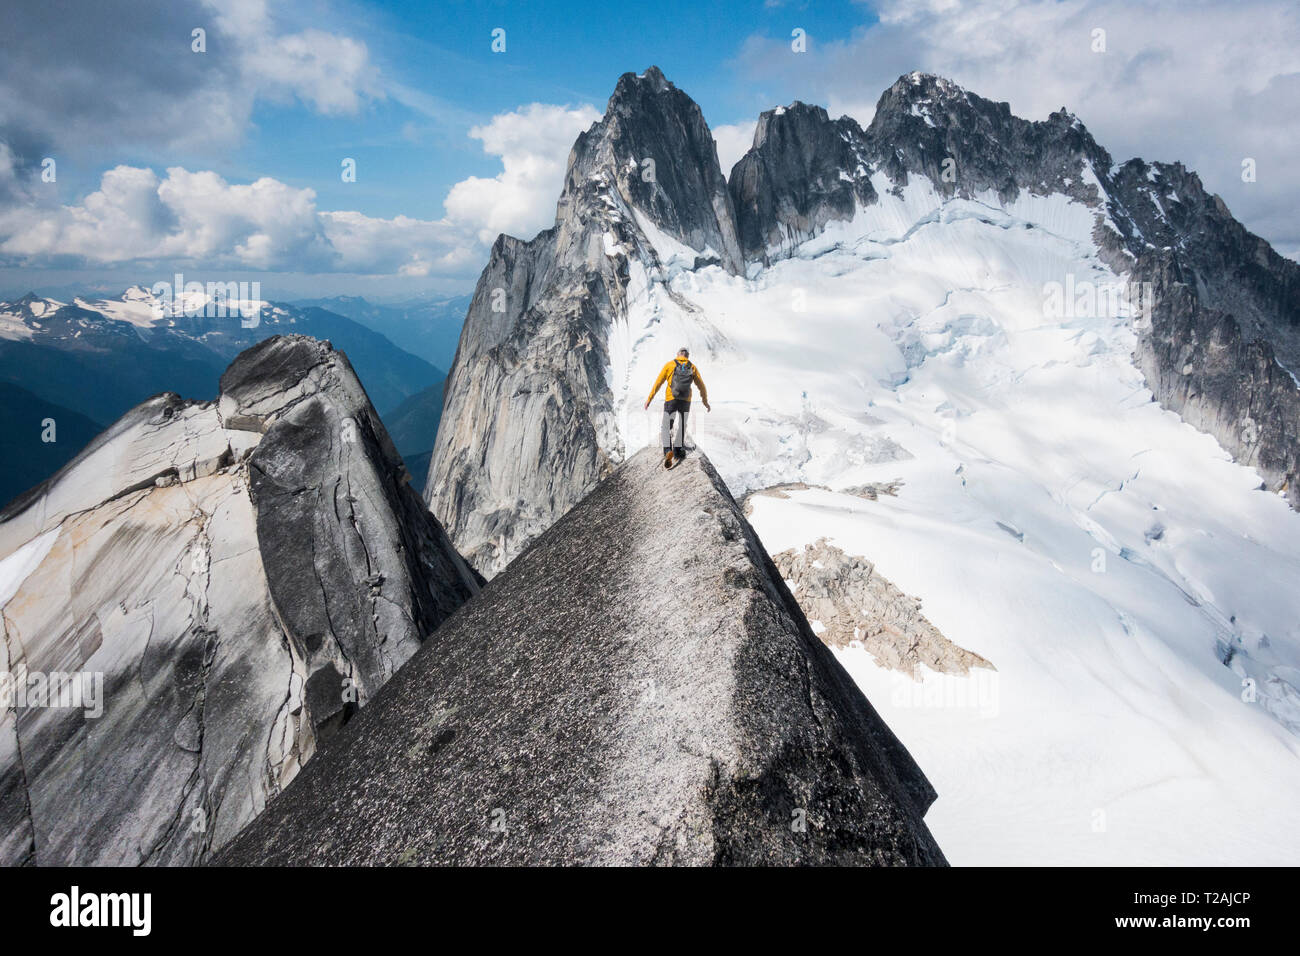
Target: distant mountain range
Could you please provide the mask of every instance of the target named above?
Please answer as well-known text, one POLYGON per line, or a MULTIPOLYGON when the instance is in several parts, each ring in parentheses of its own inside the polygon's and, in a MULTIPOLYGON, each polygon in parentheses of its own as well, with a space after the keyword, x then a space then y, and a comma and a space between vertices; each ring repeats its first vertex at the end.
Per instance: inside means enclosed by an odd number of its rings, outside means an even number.
POLYGON ((276 334, 294 332, 329 341, 345 353, 363 378, 371 400, 382 416, 399 413, 421 424, 422 434, 411 428, 397 428, 398 433, 412 436, 412 443, 398 448, 422 483, 440 411, 442 368, 404 349, 367 324, 325 308, 265 301, 224 303, 190 298, 175 309, 138 285, 115 297, 90 299, 74 296, 67 301, 30 294, 0 305, 0 384, 6 386, 0 488, 0 501, 7 501, 68 462, 88 439, 145 398, 168 390, 189 398, 215 396, 220 375, 234 357, 247 348, 276 334), (434 407, 408 401, 421 394, 434 407), (56 423, 52 437, 44 423, 52 417, 56 423))
POLYGON ((435 299, 417 299, 391 304, 379 304, 357 296, 338 296, 330 298, 295 300, 294 304, 300 307, 318 307, 346 317, 382 334, 399 347, 412 354, 422 358, 439 368, 448 369, 454 359, 463 323, 472 297, 467 294, 435 299))

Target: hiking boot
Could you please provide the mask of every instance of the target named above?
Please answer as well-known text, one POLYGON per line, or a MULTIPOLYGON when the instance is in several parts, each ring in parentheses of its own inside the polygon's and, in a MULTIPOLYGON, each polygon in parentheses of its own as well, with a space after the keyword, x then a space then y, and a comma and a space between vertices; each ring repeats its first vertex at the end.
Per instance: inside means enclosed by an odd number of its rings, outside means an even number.
POLYGON ((685 448, 679 447, 674 449, 673 453, 675 462, 679 462, 683 460, 685 456, 685 448))
POLYGON ((674 456, 671 449, 664 449, 664 468, 671 468, 674 463, 674 456))

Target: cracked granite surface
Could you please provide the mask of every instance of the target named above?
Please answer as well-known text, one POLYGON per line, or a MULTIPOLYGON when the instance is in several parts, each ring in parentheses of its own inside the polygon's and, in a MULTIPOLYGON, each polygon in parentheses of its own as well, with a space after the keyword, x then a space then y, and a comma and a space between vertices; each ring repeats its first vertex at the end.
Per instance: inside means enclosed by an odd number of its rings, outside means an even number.
POLYGON ((19 560, 27 543, 52 533, 54 542, 0 608, 0 668, 12 674, 99 672, 104 675, 104 715, 89 719, 80 708, 7 708, 0 712, 0 864, 182 864, 202 862, 239 832, 305 765, 320 744, 373 695, 431 631, 479 586, 421 501, 345 356, 314 340, 292 335, 268 340, 240 355, 223 377, 218 402, 187 402, 170 393, 156 396, 129 412, 55 476, 0 514, 0 561, 19 560))

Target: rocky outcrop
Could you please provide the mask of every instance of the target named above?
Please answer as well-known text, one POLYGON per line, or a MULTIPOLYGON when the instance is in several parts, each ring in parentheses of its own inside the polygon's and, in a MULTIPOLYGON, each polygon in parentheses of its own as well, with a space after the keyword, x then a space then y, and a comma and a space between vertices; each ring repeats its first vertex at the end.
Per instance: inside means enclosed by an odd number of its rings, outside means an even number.
POLYGON ((965 675, 974 667, 994 668, 987 660, 947 639, 921 612, 921 601, 904 593, 876 571, 872 563, 861 557, 848 554, 822 538, 801 549, 790 549, 773 555, 773 560, 809 620, 819 625, 818 636, 830 646, 838 649, 860 644, 880 666, 902 672, 915 679, 922 677, 921 666, 938 673, 965 675))
POLYGON ((625 204, 671 237, 700 252, 702 261, 716 262, 731 273, 740 273, 743 264, 726 177, 720 167, 714 141, 698 105, 653 66, 640 75, 625 73, 620 77, 602 119, 577 137, 571 152, 563 191, 557 208, 556 225, 582 211, 585 197, 603 202, 610 185, 625 204), (593 183, 606 188, 589 189, 593 183))
POLYGON ((1247 327, 1232 314, 1204 306, 1194 291, 1196 276, 1183 271, 1167 253, 1140 256, 1133 272, 1151 285, 1152 308, 1149 321, 1140 326, 1136 358, 1150 388, 1162 405, 1178 413, 1185 422, 1213 435, 1238 462, 1255 468, 1264 477, 1265 487, 1285 495, 1294 507, 1300 508, 1297 480, 1300 470, 1300 393, 1295 376, 1280 361, 1269 339, 1251 336, 1247 327))
POLYGON ((445 617, 476 591, 479 583, 407 483, 401 461, 345 356, 318 340, 293 336, 268 339, 239 356, 222 378, 219 400, 199 403, 164 393, 134 408, 53 477, 0 512, 0 669, 10 678, 0 722, 0 857, 4 864, 165 864, 201 862, 237 834, 299 771, 323 740, 371 697, 445 617), (79 695, 80 706, 53 706, 44 690, 56 677, 79 695))
POLYGON ((1013 116, 1007 103, 987 100, 943 78, 917 72, 902 77, 881 95, 865 136, 864 152, 870 157, 868 172, 880 171, 899 187, 915 176, 925 177, 944 196, 972 197, 991 190, 1002 202, 1010 202, 1024 192, 1040 195, 1058 193, 1087 203, 1099 199, 1085 174, 1085 166, 1104 172, 1110 165, 1109 155, 1097 144, 1079 120, 1063 108, 1039 123, 1013 116))
POLYGON ((217 862, 232 864, 941 864, 944 858, 921 818, 935 794, 914 762, 813 632, 711 464, 698 456, 665 473, 652 451, 642 451, 617 470, 451 618, 217 862))
POLYGON ((790 253, 800 242, 819 234, 830 221, 851 219, 860 206, 874 202, 877 196, 866 172, 866 141, 860 126, 848 116, 832 121, 823 108, 798 102, 760 114, 752 147, 733 168, 729 180, 729 188, 737 218, 737 226, 745 258, 765 261, 790 253))
POLYGON ((692 263, 715 262, 734 272, 742 267, 732 208, 711 135, 696 104, 654 69, 621 77, 602 120, 580 135, 571 152, 555 225, 528 242, 499 236, 476 288, 446 386, 444 407, 424 496, 460 550, 481 571, 490 576, 575 503, 625 457, 614 419, 609 381, 611 328, 626 312, 632 260, 653 272, 662 264, 645 230, 654 229, 692 250, 692 263))
POLYGON ((1157 400, 1195 427, 1209 433, 1241 463, 1258 469, 1269 488, 1285 495, 1293 507, 1300 508, 1296 477, 1300 474, 1300 280, 1300 264, 1284 258, 1238 223, 1219 197, 1205 192, 1198 176, 1178 164, 1149 164, 1133 159, 1111 174, 1108 209, 1115 230, 1102 233, 1102 255, 1115 271, 1128 271, 1133 282, 1147 284, 1148 312, 1139 323, 1136 358, 1157 400))
POLYGON ((991 192, 1006 203, 1026 192, 1041 195, 1057 193, 1094 205, 1100 201, 1086 170, 1108 170, 1111 160, 1075 116, 1063 109, 1037 123, 1011 115, 1009 104, 989 101, 937 76, 915 73, 901 77, 881 95, 871 122, 864 131, 850 116, 831 119, 824 109, 798 102, 761 113, 752 147, 733 168, 729 181, 746 260, 765 262, 790 255, 801 242, 821 234, 830 222, 847 220, 879 199, 871 178, 882 174, 891 189, 900 189, 917 176, 930 182, 941 196, 970 198, 991 192))

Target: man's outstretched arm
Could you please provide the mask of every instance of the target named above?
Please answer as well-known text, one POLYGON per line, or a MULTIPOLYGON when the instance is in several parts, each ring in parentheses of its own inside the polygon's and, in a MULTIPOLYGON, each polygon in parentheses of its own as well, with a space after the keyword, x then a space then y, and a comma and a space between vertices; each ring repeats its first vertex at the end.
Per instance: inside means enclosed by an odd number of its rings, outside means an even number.
POLYGON ((711 407, 708 398, 707 390, 697 367, 694 373, 694 381, 700 392, 702 401, 707 411, 711 411, 711 407))
POLYGON ((644 406, 647 409, 661 386, 666 382, 669 371, 669 365, 666 365, 661 371, 654 384, 644 406))

